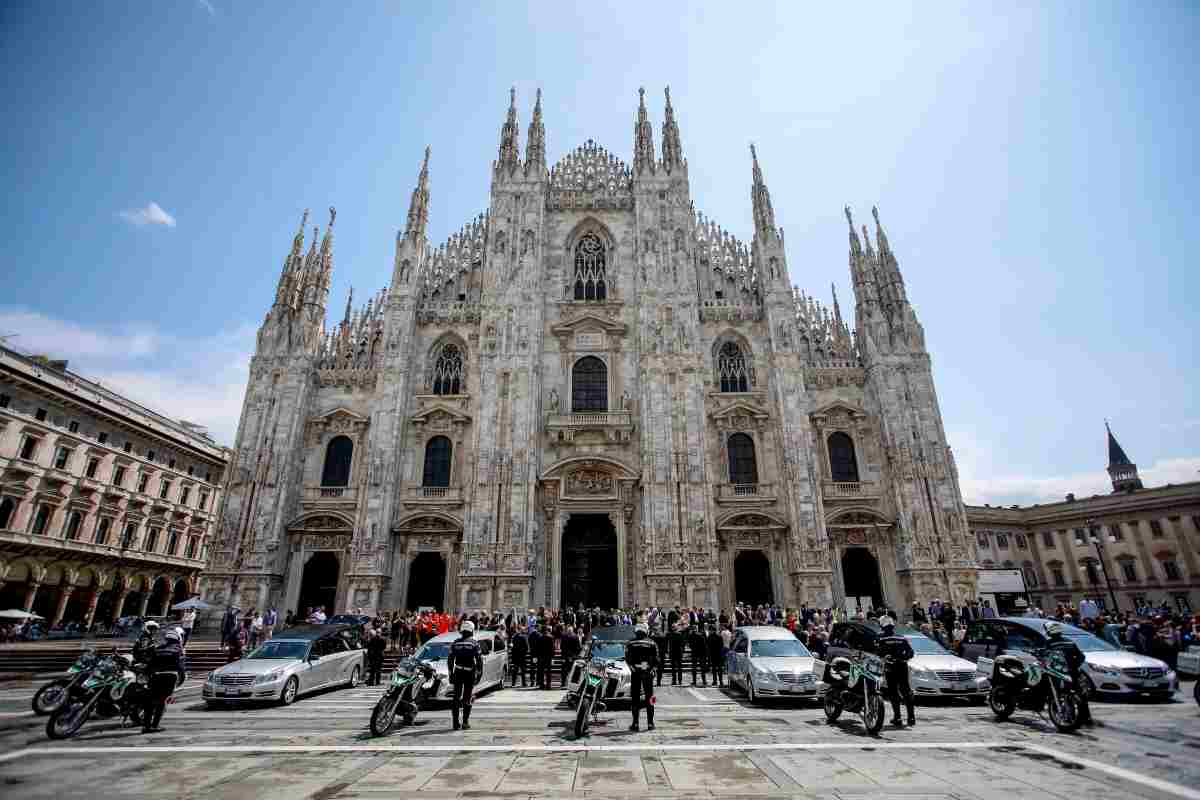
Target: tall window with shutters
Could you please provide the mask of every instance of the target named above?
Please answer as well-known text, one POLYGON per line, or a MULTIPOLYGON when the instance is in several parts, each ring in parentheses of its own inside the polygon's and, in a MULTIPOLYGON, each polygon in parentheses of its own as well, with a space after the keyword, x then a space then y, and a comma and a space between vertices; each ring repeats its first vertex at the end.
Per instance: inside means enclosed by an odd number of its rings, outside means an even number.
POLYGON ((848 434, 838 431, 830 435, 827 441, 829 452, 831 475, 832 480, 836 482, 859 482, 859 474, 853 441, 848 434))
POLYGON ((450 486, 452 445, 449 439, 444 436, 435 436, 428 441, 425 451, 422 487, 446 487, 450 486))
POLYGON ((608 410, 608 391, 607 368, 603 361, 593 356, 587 356, 576 362, 572 371, 572 412, 595 412, 608 410))
POLYGON ((337 436, 332 439, 327 446, 321 481, 321 486, 334 487, 344 487, 348 485, 350 476, 353 453, 353 441, 345 436, 337 436))
POLYGON ((757 484, 758 480, 755 449, 754 442, 749 435, 742 433, 733 433, 728 440, 728 453, 730 482, 734 484, 757 484))

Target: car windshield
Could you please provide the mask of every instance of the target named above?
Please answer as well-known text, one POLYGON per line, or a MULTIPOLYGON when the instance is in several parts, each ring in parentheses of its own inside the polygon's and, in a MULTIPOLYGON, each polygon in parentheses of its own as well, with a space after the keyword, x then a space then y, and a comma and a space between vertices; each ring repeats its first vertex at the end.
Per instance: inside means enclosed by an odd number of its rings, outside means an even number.
POLYGON ((248 659, 277 659, 304 660, 308 647, 306 642, 298 642, 273 640, 266 643, 249 654, 248 659))
POLYGON ((431 642, 424 645, 418 650, 414 657, 421 661, 435 661, 447 659, 450 647, 450 643, 444 642, 431 642))
POLYGON ((810 653, 798 639, 764 639, 762 640, 752 640, 750 646, 750 655, 754 657, 812 657, 810 653))
POLYGON ((1091 634, 1082 631, 1077 633, 1072 632, 1065 635, 1080 648, 1083 652, 1114 651, 1119 649, 1114 645, 1091 634))
POLYGON ((341 624, 358 625, 363 623, 362 618, 356 615, 336 615, 325 620, 327 624, 341 624))
POLYGON ((591 657, 608 660, 623 660, 625 656, 625 642, 603 641, 597 641, 592 643, 591 650, 591 657))
POLYGON ((934 640, 924 636, 907 637, 915 655, 951 655, 944 647, 934 640))

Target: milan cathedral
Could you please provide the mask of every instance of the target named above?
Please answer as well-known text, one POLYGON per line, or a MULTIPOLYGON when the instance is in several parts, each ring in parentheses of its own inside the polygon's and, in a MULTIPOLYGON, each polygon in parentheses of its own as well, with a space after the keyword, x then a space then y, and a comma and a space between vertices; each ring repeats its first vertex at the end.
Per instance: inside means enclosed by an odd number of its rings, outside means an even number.
POLYGON ((284 609, 505 609, 516 607, 777 604, 902 606, 936 597, 962 602, 975 596, 976 554, 943 425, 923 333, 877 211, 872 232, 856 230, 847 207, 853 320, 790 285, 785 241, 754 147, 750 150, 753 230, 744 242, 695 209, 679 126, 667 91, 657 143, 643 94, 634 119, 632 164, 589 140, 548 167, 540 90, 521 153, 515 90, 501 129, 487 209, 437 246, 427 239, 432 164, 426 149, 385 290, 331 318, 327 306, 333 262, 333 209, 323 234, 314 228, 306 250, 307 212, 283 262, 275 299, 258 333, 220 525, 203 586, 209 601, 284 609))

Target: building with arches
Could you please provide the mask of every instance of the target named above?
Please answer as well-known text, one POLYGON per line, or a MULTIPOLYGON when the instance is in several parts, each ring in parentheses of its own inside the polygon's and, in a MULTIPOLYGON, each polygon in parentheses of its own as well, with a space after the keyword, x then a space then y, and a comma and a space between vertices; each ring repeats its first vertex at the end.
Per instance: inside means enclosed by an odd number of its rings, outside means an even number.
POLYGON ((643 96, 635 109, 632 163, 589 140, 549 166, 539 92, 522 150, 514 95, 503 123, 486 210, 436 246, 427 237, 432 163, 427 149, 396 245, 387 288, 356 308, 351 297, 341 315, 326 315, 333 262, 333 224, 307 238, 307 212, 284 260, 276 295, 258 335, 217 544, 212 551, 205 589, 208 600, 299 610, 324 604, 328 611, 429 606, 453 609, 575 605, 728 605, 736 601, 840 605, 849 597, 901 605, 913 597, 974 595, 975 553, 939 411, 924 335, 877 214, 874 233, 849 229, 849 276, 854 294, 853 318, 845 317, 835 295, 827 308, 791 285, 784 239, 756 153, 750 159, 751 232, 745 242, 695 210, 679 125, 668 93, 657 138, 643 96))
POLYGON ((0 347, 0 608, 33 611, 54 624, 108 622, 124 615, 164 615, 171 605, 198 594, 198 576, 206 561, 220 503, 228 452, 194 424, 169 419, 67 369, 66 362, 28 356, 0 347))

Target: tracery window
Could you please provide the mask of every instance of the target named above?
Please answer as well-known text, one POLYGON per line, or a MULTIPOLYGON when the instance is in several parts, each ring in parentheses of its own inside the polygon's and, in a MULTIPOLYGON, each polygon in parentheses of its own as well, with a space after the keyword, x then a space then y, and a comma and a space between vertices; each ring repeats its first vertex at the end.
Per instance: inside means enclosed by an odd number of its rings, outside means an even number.
POLYGON ((331 440, 327 446, 321 481, 321 486, 332 487, 344 487, 348 485, 351 469, 353 450, 354 445, 351 439, 345 436, 337 436, 331 440))
POLYGON ((730 480, 731 484, 758 484, 755 449, 753 441, 749 435, 742 433, 734 433, 728 439, 728 453, 730 480))
POLYGON ((450 483, 452 444, 446 436, 434 436, 427 444, 425 450, 422 486, 427 487, 448 487, 450 483))
POLYGON ((593 356, 588 356, 577 361, 572 371, 572 412, 608 411, 608 395, 607 368, 603 361, 593 356))
POLYGON ((748 392, 751 385, 750 375, 743 352, 736 342, 728 341, 721 346, 717 359, 717 375, 721 392, 748 392))
POLYGON ((606 251, 603 243, 597 235, 590 233, 582 236, 575 248, 574 273, 574 300, 605 300, 607 293, 606 270, 606 251))
POLYGON ((830 435, 828 439, 829 454, 832 480, 836 482, 859 482, 859 476, 853 442, 849 435, 839 431, 830 435))
POLYGON ((464 383, 464 357, 461 349, 457 344, 447 343, 440 350, 434 364, 431 377, 431 383, 432 393, 436 395, 456 395, 461 394, 464 383))

